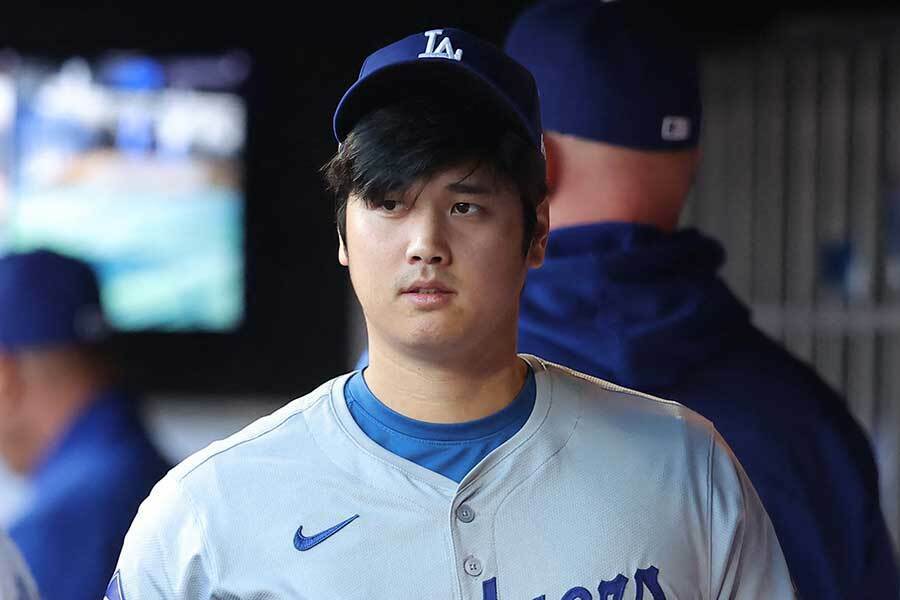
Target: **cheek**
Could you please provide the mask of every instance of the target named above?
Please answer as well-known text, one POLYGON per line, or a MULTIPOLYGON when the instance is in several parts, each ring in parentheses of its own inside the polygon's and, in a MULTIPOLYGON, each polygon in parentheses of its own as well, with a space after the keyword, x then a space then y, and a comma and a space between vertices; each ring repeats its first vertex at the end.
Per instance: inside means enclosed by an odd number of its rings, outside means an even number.
POLYGON ((396 271, 396 265, 392 266, 392 262, 397 263, 392 257, 395 250, 390 245, 390 236, 385 240, 378 230, 359 222, 351 220, 348 215, 346 247, 349 273, 355 293, 364 308, 371 308, 374 301, 389 294, 393 288, 392 274, 396 271))
POLYGON ((367 253, 361 250, 357 252, 351 250, 349 256, 349 271, 352 284, 360 303, 365 307, 369 299, 377 295, 379 280, 377 274, 380 270, 367 253))
POLYGON ((346 238, 344 242, 344 249, 348 267, 355 286, 360 285, 367 280, 374 267, 373 263, 378 260, 379 254, 373 251, 377 244, 373 239, 377 235, 366 223, 366 219, 360 215, 355 206, 351 205, 348 209, 346 220, 346 238))
POLYGON ((17 426, 20 415, 18 409, 20 405, 12 395, 4 390, 3 392, 0 392, 0 433, 7 436, 10 431, 15 431, 17 426))
POLYGON ((521 232, 515 237, 511 237, 508 231, 501 234, 496 234, 470 246, 466 262, 479 282, 477 287, 483 291, 479 295, 491 303, 503 302, 508 303, 517 298, 525 279, 527 268, 520 244, 521 232), (514 238, 518 243, 510 243, 514 238))

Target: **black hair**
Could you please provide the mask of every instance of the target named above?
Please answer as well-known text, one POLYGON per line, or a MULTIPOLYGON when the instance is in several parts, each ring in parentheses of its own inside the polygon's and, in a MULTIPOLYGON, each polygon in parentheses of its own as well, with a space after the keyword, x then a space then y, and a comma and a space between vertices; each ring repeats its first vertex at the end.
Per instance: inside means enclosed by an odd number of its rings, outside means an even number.
POLYGON ((346 137, 338 152, 323 168, 327 186, 336 195, 335 216, 340 238, 346 242, 346 206, 350 194, 360 197, 370 206, 382 206, 388 194, 402 193, 417 180, 426 179, 447 168, 473 163, 473 170, 483 166, 512 183, 520 195, 524 219, 523 253, 528 254, 535 228, 537 208, 545 199, 547 191, 545 161, 542 154, 509 119, 489 109, 485 103, 474 98, 429 95, 405 98, 376 109, 362 117, 346 137))

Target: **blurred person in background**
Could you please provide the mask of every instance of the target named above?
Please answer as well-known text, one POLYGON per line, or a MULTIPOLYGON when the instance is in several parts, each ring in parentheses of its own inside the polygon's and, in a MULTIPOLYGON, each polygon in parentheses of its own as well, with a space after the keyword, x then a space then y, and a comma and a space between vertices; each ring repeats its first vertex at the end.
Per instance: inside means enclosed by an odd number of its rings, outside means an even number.
POLYGON ((530 271, 521 301, 519 349, 625 386, 677 401, 711 419, 744 466, 771 517, 801 598, 898 598, 897 567, 879 501, 878 475, 870 443, 842 399, 812 370, 751 324, 750 313, 717 275, 726 257, 720 243, 693 229, 678 229, 679 218, 698 168, 701 109, 697 57, 673 22, 649 3, 565 0, 539 3, 522 12, 509 30, 505 50, 533 73, 539 85, 547 149, 551 231, 544 267, 530 271))
POLYGON ((0 529, 0 600, 38 600, 39 596, 33 578, 16 546, 4 531, 0 529))
POLYGON ((136 410, 136 400, 118 386, 101 344, 107 335, 96 276, 88 264, 45 249, 0 257, 0 455, 14 471, 25 475, 31 488, 31 502, 10 527, 10 534, 22 552, 45 598, 74 600, 101 599, 125 535, 138 506, 169 467, 149 439, 136 410))

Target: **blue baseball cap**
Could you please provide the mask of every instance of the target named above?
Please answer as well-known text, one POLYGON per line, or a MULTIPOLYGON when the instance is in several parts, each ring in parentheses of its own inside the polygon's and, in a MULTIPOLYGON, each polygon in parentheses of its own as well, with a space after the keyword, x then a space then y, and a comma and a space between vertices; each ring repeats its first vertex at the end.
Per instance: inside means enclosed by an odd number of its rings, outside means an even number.
POLYGON ((109 331, 103 318, 97 279, 91 267, 80 260, 45 249, 29 252, 8 254, 0 258, 0 351, 9 352, 56 346, 89 344, 99 342, 107 336, 109 331))
POLYGON ((507 117, 539 150, 543 151, 541 117, 536 82, 529 72, 495 45, 459 29, 446 28, 430 30, 411 35, 374 52, 365 60, 357 80, 344 94, 337 107, 333 120, 334 135, 340 145, 363 116, 396 100, 429 89, 437 94, 449 92, 448 101, 455 94, 483 99, 486 110, 492 109, 507 117))
POLYGON ((545 0, 520 13, 508 31, 505 47, 507 53, 531 71, 540 89, 543 124, 546 129, 583 138, 637 149, 672 150, 697 146, 701 125, 701 102, 696 51, 687 35, 675 23, 651 3, 638 0, 545 0))

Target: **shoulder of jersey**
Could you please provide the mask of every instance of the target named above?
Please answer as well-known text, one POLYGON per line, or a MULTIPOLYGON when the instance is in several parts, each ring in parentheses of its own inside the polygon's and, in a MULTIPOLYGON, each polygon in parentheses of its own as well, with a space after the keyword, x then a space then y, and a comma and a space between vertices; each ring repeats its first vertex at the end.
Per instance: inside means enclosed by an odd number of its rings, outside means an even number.
POLYGON ((702 435, 710 435, 714 430, 713 424, 700 414, 677 402, 661 398, 635 390, 535 357, 554 379, 554 385, 563 388, 554 390, 554 395, 567 392, 579 396, 585 400, 582 410, 583 417, 587 419, 595 418, 605 420, 613 419, 631 422, 635 427, 652 423, 664 426, 668 424, 679 430, 685 428, 696 431, 702 435))
MULTIPOLYGON (((333 385, 342 377, 338 377, 324 383, 308 394, 292 401, 268 415, 259 418, 237 432, 225 438, 215 441, 186 458, 171 469, 167 477, 181 480, 205 464, 224 459, 231 459, 233 454, 243 451, 255 452, 257 444, 262 444, 285 428, 290 428, 299 424, 301 431, 292 440, 300 444, 305 438, 305 424, 302 420, 303 413, 327 399, 331 392, 333 385)), ((291 435, 296 432, 291 428, 291 435)))

